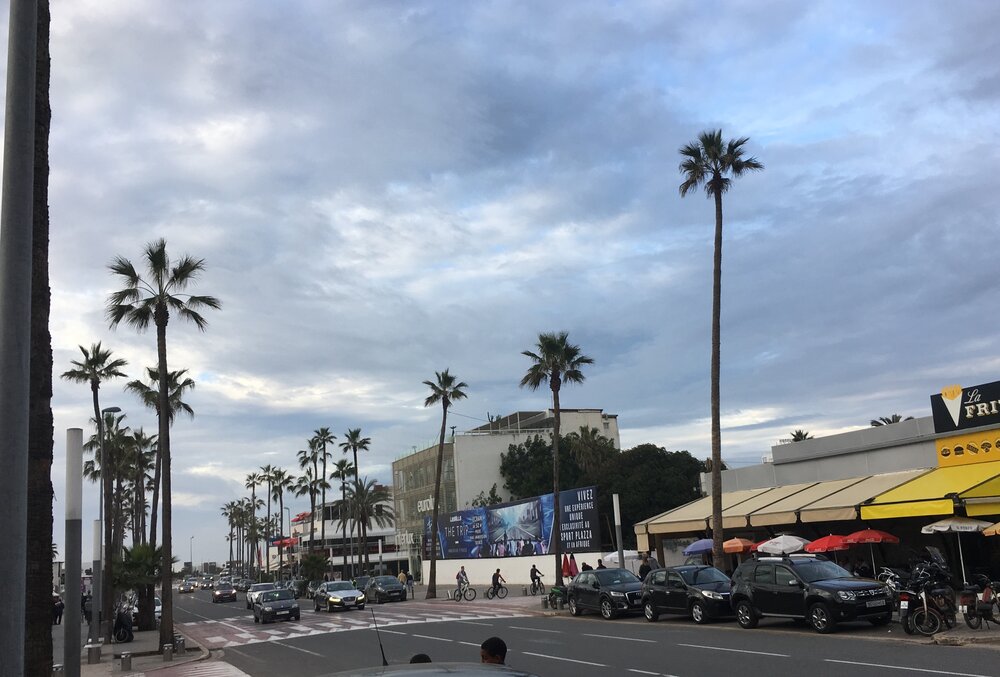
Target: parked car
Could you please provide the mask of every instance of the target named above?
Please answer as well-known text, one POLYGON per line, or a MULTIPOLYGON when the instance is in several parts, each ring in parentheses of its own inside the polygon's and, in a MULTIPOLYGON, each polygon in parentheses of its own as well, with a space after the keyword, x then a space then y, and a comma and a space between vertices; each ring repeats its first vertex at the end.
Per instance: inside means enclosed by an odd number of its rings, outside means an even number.
POLYGON ((714 567, 702 565, 690 566, 676 566, 649 572, 642 584, 642 601, 644 616, 650 622, 656 621, 661 613, 688 615, 697 623, 705 623, 717 618, 733 615, 730 600, 731 581, 727 575, 714 567))
POLYGON ((405 586, 401 584, 397 578, 393 576, 375 576, 370 579, 365 590, 366 595, 368 599, 380 604, 389 601, 405 601, 407 595, 405 586))
POLYGON ((246 595, 246 609, 253 609, 254 603, 258 600, 261 593, 267 591, 272 591, 276 589, 275 583, 258 583, 250 586, 246 595))
POLYGON ((191 580, 185 580, 180 583, 178 587, 178 593, 192 593, 196 590, 196 585, 191 580))
POLYGON ((365 591, 372 577, 367 575, 362 575, 354 578, 352 582, 355 588, 355 589, 365 591))
POLYGON ((638 577, 627 569, 601 569, 582 572, 571 581, 566 592, 571 615, 578 616, 585 610, 596 610, 606 619, 612 619, 623 613, 638 612, 642 610, 642 583, 638 577))
POLYGON ((305 596, 311 599, 316 591, 325 581, 319 580, 314 580, 309 582, 306 588, 305 596))
POLYGON ((367 599, 365 593, 355 588, 352 583, 345 581, 332 581, 328 582, 322 582, 312 596, 315 611, 325 610, 329 612, 335 609, 344 609, 355 608, 363 611, 367 599))
POLYGON ((235 580, 233 584, 235 589, 240 592, 246 592, 252 584, 252 580, 244 578, 240 578, 235 580))
POLYGON ((214 580, 211 576, 206 576, 201 579, 200 584, 201 589, 213 589, 215 584, 214 580))
POLYGON ((267 623, 279 619, 300 620, 300 608, 291 590, 287 589, 274 589, 261 591, 253 606, 255 623, 267 623))
POLYGON ((749 629, 757 626, 759 618, 763 616, 777 616, 804 619, 819 633, 829 633, 841 621, 867 620, 874 625, 887 624, 891 619, 893 603, 887 585, 873 579, 855 577, 838 565, 822 557, 805 555, 794 555, 783 557, 763 557, 743 562, 733 574, 731 602, 740 626, 749 629))
POLYGON ((213 603, 234 601, 237 601, 237 592, 231 583, 220 582, 216 587, 211 598, 213 603))

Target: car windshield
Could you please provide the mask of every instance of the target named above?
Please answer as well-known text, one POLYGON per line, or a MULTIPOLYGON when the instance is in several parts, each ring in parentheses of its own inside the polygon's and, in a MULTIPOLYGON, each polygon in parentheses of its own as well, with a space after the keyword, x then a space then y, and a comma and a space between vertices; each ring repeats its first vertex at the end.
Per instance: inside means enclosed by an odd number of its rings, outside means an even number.
POLYGON ((713 567, 695 568, 694 569, 682 570, 680 572, 685 582, 689 585, 698 585, 722 582, 729 582, 729 577, 719 570, 713 567))
POLYGON ((596 570, 595 573, 601 585, 612 585, 632 583, 637 583, 641 581, 630 571, 622 569, 608 569, 604 570, 596 570))
POLYGON ((338 582, 336 583, 329 583, 326 590, 331 591, 350 590, 354 589, 352 584, 348 582, 338 582))
POLYGON ((252 585, 250 591, 253 592, 260 591, 275 590, 275 585, 271 583, 261 583, 252 585))
POLYGON ((828 579, 847 578, 853 577, 847 570, 832 562, 824 560, 816 560, 812 561, 807 561, 795 564, 795 570, 804 581, 809 582, 828 579))
POLYGON ((376 583, 380 585, 387 585, 398 584, 398 580, 394 577, 390 576, 380 576, 376 578, 376 583))
POLYGON ((228 583, 222 583, 217 586, 217 590, 220 591, 224 592, 226 591, 230 591, 234 589, 232 585, 228 583))
POLYGON ((273 590, 262 593, 262 602, 270 602, 282 600, 290 600, 294 598, 290 590, 273 590))

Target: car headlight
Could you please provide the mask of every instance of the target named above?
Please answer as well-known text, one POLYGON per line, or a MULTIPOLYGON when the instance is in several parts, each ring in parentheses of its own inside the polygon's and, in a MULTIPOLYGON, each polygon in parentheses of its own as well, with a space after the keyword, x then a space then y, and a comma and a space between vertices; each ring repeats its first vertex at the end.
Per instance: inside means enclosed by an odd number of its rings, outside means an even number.
POLYGON ((614 597, 625 597, 625 593, 617 591, 610 591, 610 595, 614 597))
POLYGON ((273 611, 273 607, 269 606, 266 606, 262 609, 266 612, 271 612, 273 611))
POLYGON ((330 597, 329 600, 335 603, 339 603, 341 602, 341 598, 339 597, 330 597))
POLYGON ((362 593, 358 595, 357 599, 359 600, 363 600, 365 599, 365 595, 366 594, 362 593))
POLYGON ((718 592, 705 590, 700 593, 707 598, 715 600, 723 600, 724 596, 718 592))
POLYGON ((299 609, 299 605, 297 604, 293 604, 291 607, 292 610, 297 610, 299 609))
POLYGON ((856 594, 852 591, 842 591, 837 591, 837 596, 842 600, 847 601, 851 601, 856 599, 856 594))

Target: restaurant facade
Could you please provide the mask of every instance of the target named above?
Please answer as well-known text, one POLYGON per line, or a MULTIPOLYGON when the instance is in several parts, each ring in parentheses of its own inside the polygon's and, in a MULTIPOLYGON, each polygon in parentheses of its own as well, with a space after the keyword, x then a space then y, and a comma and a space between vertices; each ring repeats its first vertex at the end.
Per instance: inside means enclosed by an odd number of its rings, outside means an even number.
MULTIPOLYGON (((901 543, 837 554, 840 560, 874 556, 877 565, 903 566, 927 544, 942 549, 956 573, 961 568, 957 538, 961 538, 965 570, 1000 574, 1000 542, 977 534, 924 534, 920 531, 930 523, 950 517, 970 517, 990 523, 1000 521, 1000 381, 971 387, 948 386, 930 397, 930 415, 825 437, 775 445, 764 463, 722 472, 724 538, 739 537, 757 541, 786 532, 811 540, 832 534, 846 534, 869 527, 899 536, 901 543)), ((706 496, 633 525, 640 550, 654 551, 663 561, 664 545, 671 549, 677 539, 710 537, 711 477, 702 477, 706 496)))

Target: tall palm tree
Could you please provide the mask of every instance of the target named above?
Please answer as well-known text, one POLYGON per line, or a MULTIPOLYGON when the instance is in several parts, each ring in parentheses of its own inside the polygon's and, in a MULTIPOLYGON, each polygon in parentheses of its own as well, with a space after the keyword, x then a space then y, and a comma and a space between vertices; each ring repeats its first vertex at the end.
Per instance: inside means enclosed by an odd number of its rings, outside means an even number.
MULTIPOLYGON (((297 451, 297 458, 301 469, 307 470, 309 489, 308 494, 310 498, 310 552, 315 548, 315 528, 316 506, 317 499, 316 490, 317 488, 315 483, 318 476, 319 455, 320 455, 319 447, 312 438, 307 441, 307 449, 297 451)), ((298 481, 302 481, 302 476, 298 481)))
POLYGON ((342 578, 346 579, 347 575, 347 532, 348 514, 343 510, 343 506, 346 505, 346 490, 349 479, 354 475, 354 468, 348 459, 344 458, 337 460, 334 464, 334 468, 329 477, 340 482, 341 496, 341 504, 338 512, 342 527, 342 534, 343 534, 341 547, 343 555, 343 561, 342 578))
POLYGON ((186 255, 173 262, 168 255, 165 240, 160 239, 146 245, 143 255, 146 269, 145 276, 137 271, 132 262, 121 256, 115 257, 108 269, 120 278, 125 287, 109 296, 106 314, 113 329, 123 321, 140 332, 145 331, 151 324, 155 326, 158 358, 159 392, 157 413, 158 421, 158 444, 162 470, 163 564, 162 568, 161 597, 162 605, 159 649, 173 642, 172 549, 171 452, 168 412, 169 408, 168 373, 166 330, 171 314, 193 323, 202 332, 208 324, 199 311, 220 308, 222 304, 212 296, 187 294, 186 290, 204 269, 204 261, 186 255))
POLYGON ((724 562, 723 544, 722 511, 720 393, 721 274, 722 262, 723 226, 722 195, 730 189, 733 180, 748 172, 763 170, 763 164, 753 157, 744 157, 744 145, 750 140, 746 137, 724 141, 720 130, 702 132, 695 143, 687 144, 679 150, 684 159, 678 168, 685 178, 678 188, 681 198, 703 186, 707 197, 714 199, 715 213, 711 371, 711 434, 712 456, 712 508, 713 562, 724 562))
MULTIPOLYGON (((362 432, 361 428, 357 428, 348 430, 344 437, 344 441, 339 444, 340 447, 345 454, 349 452, 353 454, 353 465, 355 480, 355 484, 358 480, 359 472, 358 454, 362 451, 368 451, 371 441, 369 437, 362 437, 362 432)), ((353 522, 351 532, 353 537, 354 530, 357 525, 353 522)), ((352 561, 352 578, 354 573, 354 566, 352 561)))
POLYGON ((872 427, 877 427, 894 424, 906 420, 912 420, 913 416, 908 416, 904 418, 900 415, 895 413, 887 417, 885 416, 876 419, 872 419, 870 423, 872 427))
MULTIPOLYGON (((195 388, 194 380, 186 376, 187 370, 168 371, 168 425, 172 426, 178 412, 183 412, 193 419, 194 413, 192 407, 182 399, 186 392, 195 388)), ((158 411, 159 399, 159 372, 157 368, 150 367, 146 369, 148 384, 138 380, 127 382, 125 390, 137 395, 143 404, 154 411, 158 411)), ((155 547, 157 541, 156 537, 157 519, 162 471, 162 458, 157 452, 152 485, 152 499, 149 536, 149 542, 155 547)))
MULTIPOLYGON (((124 359, 112 357, 112 352, 102 348, 101 341, 91 345, 89 352, 84 346, 79 346, 83 359, 70 361, 73 368, 63 373, 61 378, 78 383, 89 383, 91 391, 98 439, 102 439, 104 434, 99 394, 101 383, 127 375, 121 369, 128 364, 124 359)), ((102 608, 106 618, 110 617, 112 602, 109 592, 113 576, 113 562, 111 558, 111 520, 106 518, 103 525, 103 537, 105 545, 102 564, 103 570, 101 585, 105 592, 102 597, 102 608)), ((102 483, 103 510, 105 517, 111 514, 111 474, 105 474, 102 483)), ((105 638, 110 642, 110 637, 105 638)))
MULTIPOLYGON (((287 473, 284 469, 277 467, 272 470, 271 481, 271 490, 273 498, 278 501, 279 507, 279 524, 281 523, 284 511, 283 499, 285 492, 290 491, 294 482, 294 478, 287 473)), ((279 574, 282 570, 283 566, 283 554, 284 546, 279 546, 279 574)), ((278 531, 285 539, 291 535, 283 533, 283 528, 279 527, 278 531)))
POLYGON ((324 549, 326 548, 325 530, 326 520, 326 490, 328 486, 323 486, 326 484, 327 472, 327 462, 331 457, 327 450, 327 444, 331 445, 337 440, 328 427, 322 427, 319 429, 315 430, 313 440, 318 447, 322 468, 317 478, 323 478, 323 485, 320 486, 322 493, 320 504, 321 504, 321 539, 324 549))
POLYGON ((812 435, 807 431, 797 429, 791 433, 790 438, 792 442, 802 441, 812 439, 812 435))
POLYGON ((314 533, 316 493, 316 479, 311 468, 307 462, 302 474, 296 477, 295 483, 292 488, 293 493, 297 496, 308 496, 310 501, 310 546, 309 551, 312 552, 314 533))
MULTIPOLYGON (((221 511, 222 516, 226 518, 229 530, 229 534, 227 538, 229 542, 229 562, 231 567, 234 560, 233 555, 233 543, 235 539, 234 533, 236 526, 236 518, 238 509, 238 505, 236 501, 229 501, 222 506, 221 511)), ((191 564, 193 572, 193 561, 191 564)))
POLYGON ((268 527, 265 533, 265 544, 267 553, 266 562, 266 569, 268 574, 270 574, 270 551, 271 539, 274 532, 271 527, 272 523, 271 519, 272 485, 272 476, 274 468, 269 464, 260 467, 260 475, 263 482, 267 484, 267 523, 268 527))
POLYGON ((437 559, 439 504, 440 504, 444 445, 448 409, 454 401, 464 399, 466 395, 463 389, 468 387, 467 383, 457 381, 456 377, 447 368, 441 372, 435 372, 435 381, 428 380, 423 382, 432 391, 425 399, 424 406, 429 407, 440 403, 442 407, 442 417, 436 465, 434 499, 431 524, 430 565, 428 585, 426 595, 427 599, 436 598, 436 565, 437 559))
MULTIPOLYGON (((264 483, 264 479, 260 473, 252 472, 246 476, 245 483, 245 488, 251 491, 251 520, 256 522, 256 509, 258 502, 256 495, 256 488, 264 483)), ((257 544, 257 540, 251 541, 251 551, 257 544)))
POLYGON ((532 364, 520 382, 520 386, 536 390, 542 383, 547 383, 552 393, 554 425, 552 441, 553 457, 553 496, 554 512, 551 539, 554 543, 552 550, 555 558, 556 585, 563 585, 561 564, 562 544, 560 534, 560 499, 559 468, 560 414, 559 392, 563 383, 582 383, 585 379, 582 370, 582 366, 593 364, 594 359, 581 354, 579 346, 569 343, 567 332, 539 334, 535 352, 522 350, 522 354, 532 360, 532 364))
POLYGON ((612 441, 600 434, 597 428, 581 426, 578 432, 573 432, 566 435, 565 440, 582 471, 589 477, 594 478, 600 471, 614 456, 616 450, 612 441))
POLYGON ((146 532, 146 491, 153 478, 151 473, 155 471, 157 453, 156 448, 156 435, 147 435, 141 427, 133 433, 133 468, 134 474, 132 479, 135 491, 133 510, 133 546, 147 543, 146 532))
POLYGON ((393 524, 394 518, 391 507, 387 504, 391 499, 391 495, 386 487, 379 485, 372 479, 365 478, 356 482, 347 492, 346 499, 355 520, 359 526, 361 542, 361 549, 364 559, 364 571, 370 571, 370 561, 368 551, 368 530, 373 521, 381 528, 393 524))

